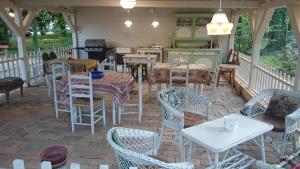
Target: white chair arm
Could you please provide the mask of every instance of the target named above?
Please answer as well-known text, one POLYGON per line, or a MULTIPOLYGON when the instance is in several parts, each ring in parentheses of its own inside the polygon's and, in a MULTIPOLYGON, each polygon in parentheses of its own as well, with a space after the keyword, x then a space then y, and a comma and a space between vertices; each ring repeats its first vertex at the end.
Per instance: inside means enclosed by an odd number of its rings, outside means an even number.
POLYGON ((287 117, 286 115, 285 122, 285 129, 286 131, 284 132, 289 133, 293 133, 298 127, 297 123, 298 123, 299 118, 300 120, 300 106, 296 111, 291 114, 290 113, 287 117))
POLYGON ((257 168, 260 169, 280 169, 280 168, 273 166, 275 165, 270 165, 262 161, 257 161, 256 164, 257 168))
POLYGON ((264 99, 268 97, 271 97, 273 95, 274 89, 266 89, 268 90, 264 90, 259 93, 253 98, 248 101, 244 106, 243 113, 244 113, 248 116, 253 116, 255 112, 253 111, 255 107, 255 105, 264 99))

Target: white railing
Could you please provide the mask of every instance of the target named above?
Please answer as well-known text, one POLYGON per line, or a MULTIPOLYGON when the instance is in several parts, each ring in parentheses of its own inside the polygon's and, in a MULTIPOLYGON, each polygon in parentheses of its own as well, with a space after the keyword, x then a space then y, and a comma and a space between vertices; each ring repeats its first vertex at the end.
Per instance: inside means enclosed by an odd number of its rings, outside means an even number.
POLYGON ((265 89, 275 88, 276 89, 282 89, 287 90, 292 92, 293 88, 295 77, 291 77, 291 76, 287 74, 270 67, 263 64, 259 63, 255 65, 252 74, 253 72, 253 78, 252 86, 249 86, 250 73, 251 69, 251 57, 246 55, 242 53, 240 53, 240 69, 238 69, 236 74, 239 79, 243 82, 251 89, 256 92, 258 92, 265 89))
MULTIPOLYGON (((70 49, 70 47, 65 47, 61 48, 55 48, 51 49, 41 50, 34 52, 30 52, 27 54, 29 65, 29 75, 30 79, 28 80, 34 80, 43 76, 44 72, 43 71, 43 64, 42 55, 44 52, 48 52, 53 51, 59 57, 57 58, 62 58, 66 59, 68 56, 68 52, 70 49)), ((20 58, 16 55, 5 55, 7 56, 0 57, 0 78, 9 77, 21 77, 20 66, 20 65, 24 58, 20 58)))
MULTIPOLYGON (((24 161, 21 159, 17 159, 13 161, 13 169, 25 169, 24 161)), ((44 162, 41 162, 40 168, 43 169, 52 169, 51 164, 51 163, 47 161, 42 161, 44 162)), ((69 167, 70 169, 80 169, 80 164, 76 163, 71 163, 69 167)), ((98 169, 109 169, 109 166, 107 165, 99 165, 98 169)), ((131 167, 128 169, 137 169, 137 167, 131 167)), ((68 167, 64 168, 67 169, 68 167)), ((38 168, 37 166, 36 168, 38 168)))

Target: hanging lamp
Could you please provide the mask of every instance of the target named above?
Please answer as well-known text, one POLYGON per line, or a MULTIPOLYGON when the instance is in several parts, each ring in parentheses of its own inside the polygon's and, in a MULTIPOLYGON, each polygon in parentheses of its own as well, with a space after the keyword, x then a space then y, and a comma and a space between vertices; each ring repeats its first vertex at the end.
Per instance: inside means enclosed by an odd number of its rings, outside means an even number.
POLYGON ((233 27, 233 23, 231 23, 229 22, 225 13, 222 9, 221 6, 221 0, 220 1, 220 7, 217 12, 213 15, 211 22, 206 25, 208 35, 226 35, 231 34, 231 31, 233 27))
POLYGON ((151 25, 155 28, 157 28, 160 24, 158 20, 157 21, 156 9, 153 9, 154 17, 154 19, 151 25))
POLYGON ((122 7, 122 8, 126 9, 130 9, 134 8, 136 4, 136 0, 120 0, 120 4, 122 7))
POLYGON ((129 16, 130 11, 128 9, 127 13, 128 11, 127 20, 123 23, 127 26, 125 27, 131 27, 133 23, 132 22, 130 19, 130 14, 129 16))

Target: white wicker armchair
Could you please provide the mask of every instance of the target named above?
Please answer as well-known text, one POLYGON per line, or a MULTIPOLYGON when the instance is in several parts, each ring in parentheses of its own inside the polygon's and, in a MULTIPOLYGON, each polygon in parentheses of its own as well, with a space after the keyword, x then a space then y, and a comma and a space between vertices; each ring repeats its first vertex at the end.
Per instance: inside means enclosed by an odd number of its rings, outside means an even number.
POLYGON ((157 93, 157 98, 162 107, 163 117, 163 123, 159 139, 161 144, 163 140, 164 129, 166 128, 175 131, 176 135, 176 139, 171 141, 174 143, 179 145, 180 157, 183 161, 185 157, 185 150, 183 146, 184 141, 181 133, 182 129, 196 125, 208 120, 208 111, 210 103, 206 97, 200 93, 188 88, 182 87, 169 87, 171 88, 164 89, 157 93))
POLYGON ((267 140, 271 141, 272 145, 275 150, 280 156, 284 155, 285 150, 287 142, 292 139, 294 151, 296 150, 294 133, 297 128, 297 122, 300 118, 300 93, 291 92, 283 90, 275 89, 269 89, 263 91, 259 93, 252 99, 247 103, 246 102, 245 107, 241 112, 242 114, 253 117, 266 122, 273 124, 274 128, 273 128, 272 132, 268 133, 267 140), (274 117, 266 114, 265 112, 273 106, 275 107, 283 104, 285 109, 290 109, 290 104, 285 106, 285 102, 289 103, 293 101, 292 107, 295 107, 293 111, 288 113, 284 118, 274 117), (276 104, 276 102, 271 103, 272 97, 276 94, 284 97, 278 99, 279 103, 276 104), (286 99, 288 101, 283 101, 286 99))
POLYGON ((158 150, 158 135, 154 132, 135 129, 117 127, 109 130, 107 134, 107 140, 112 147, 116 155, 117 160, 119 169, 128 169, 131 167, 137 167, 140 169, 193 169, 193 163, 168 163, 160 161, 151 157, 156 155, 158 150))

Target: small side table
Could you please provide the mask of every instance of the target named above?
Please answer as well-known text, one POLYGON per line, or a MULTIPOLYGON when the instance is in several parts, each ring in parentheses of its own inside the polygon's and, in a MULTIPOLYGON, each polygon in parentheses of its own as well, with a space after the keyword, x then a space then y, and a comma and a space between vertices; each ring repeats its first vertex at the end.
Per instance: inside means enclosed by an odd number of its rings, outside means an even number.
POLYGON ((220 78, 221 74, 228 73, 229 75, 229 81, 233 89, 234 87, 235 78, 235 74, 236 68, 237 70, 240 66, 239 65, 229 64, 220 64, 219 67, 219 69, 217 81, 217 87, 218 87, 220 80, 220 78))
POLYGON ((257 138, 257 142, 259 145, 262 160, 265 161, 265 154, 264 141, 263 134, 272 130, 273 126, 270 124, 254 119, 238 114, 231 114, 230 116, 238 120, 238 126, 236 131, 232 132, 225 130, 224 125, 224 118, 221 118, 188 128, 182 131, 183 137, 187 139, 191 142, 189 154, 189 161, 191 158, 192 152, 191 152, 193 144, 197 144, 202 146, 214 154, 214 160, 209 168, 217 169, 222 168, 231 168, 228 166, 243 168, 252 165, 255 161, 255 159, 235 149, 236 146, 250 140, 257 138), (219 153, 223 153, 221 152, 226 152, 224 157, 222 161, 219 161, 219 153), (232 154, 228 152, 231 150, 232 154))

